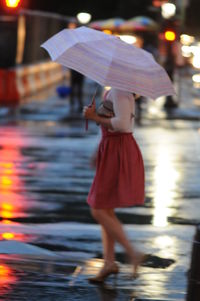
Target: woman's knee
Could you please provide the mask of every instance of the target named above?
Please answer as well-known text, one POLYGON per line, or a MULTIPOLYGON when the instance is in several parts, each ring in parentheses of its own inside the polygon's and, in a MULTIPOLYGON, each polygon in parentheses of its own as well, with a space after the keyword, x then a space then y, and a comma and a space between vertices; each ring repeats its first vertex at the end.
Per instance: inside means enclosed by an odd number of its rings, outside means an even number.
POLYGON ((106 210, 100 209, 91 208, 91 213, 93 217, 97 220, 101 220, 101 218, 105 216, 106 212, 104 211, 106 210))

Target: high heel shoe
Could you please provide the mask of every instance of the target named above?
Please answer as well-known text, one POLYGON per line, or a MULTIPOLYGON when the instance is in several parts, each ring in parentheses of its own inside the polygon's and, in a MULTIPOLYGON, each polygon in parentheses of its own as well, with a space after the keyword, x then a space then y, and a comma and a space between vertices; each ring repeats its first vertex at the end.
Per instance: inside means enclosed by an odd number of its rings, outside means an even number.
POLYGON ((104 281, 108 276, 114 274, 112 275, 117 275, 119 271, 119 268, 117 264, 116 263, 112 263, 114 264, 108 266, 104 266, 100 271, 97 276, 90 278, 88 278, 88 281, 92 283, 99 283, 99 284, 104 282, 104 281))
POLYGON ((133 279, 137 279, 139 276, 138 272, 138 268, 145 262, 148 256, 149 255, 147 255, 143 253, 138 253, 135 260, 134 259, 134 264, 132 277, 133 279))

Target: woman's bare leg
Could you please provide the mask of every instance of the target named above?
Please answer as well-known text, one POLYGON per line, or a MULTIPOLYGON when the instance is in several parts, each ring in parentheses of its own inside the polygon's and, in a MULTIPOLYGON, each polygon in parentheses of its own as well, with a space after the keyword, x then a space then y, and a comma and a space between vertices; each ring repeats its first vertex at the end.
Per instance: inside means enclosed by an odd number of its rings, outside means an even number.
POLYGON ((106 230, 112 238, 115 242, 116 241, 122 245, 126 251, 130 258, 133 264, 136 262, 137 257, 135 248, 132 245, 128 239, 120 222, 116 216, 114 212, 114 210, 112 214, 108 213, 105 209, 94 209, 92 208, 91 212, 93 216, 106 230))
MULTIPOLYGON (((114 263, 115 259, 115 252, 114 248, 115 244, 115 241, 111 235, 107 232, 106 228, 102 225, 101 226, 102 235, 103 249, 103 254, 104 260, 106 264, 109 263, 114 263)), ((107 213, 112 216, 113 214, 113 210, 111 209, 112 210, 107 210, 107 213)))

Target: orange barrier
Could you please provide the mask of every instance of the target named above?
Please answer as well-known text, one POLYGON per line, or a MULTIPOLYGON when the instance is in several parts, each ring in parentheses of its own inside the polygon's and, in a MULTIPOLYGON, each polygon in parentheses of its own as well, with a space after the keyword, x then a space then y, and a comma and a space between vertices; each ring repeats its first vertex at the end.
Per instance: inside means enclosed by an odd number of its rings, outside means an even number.
POLYGON ((22 98, 32 95, 45 88, 62 80, 64 76, 68 76, 70 75, 63 71, 62 66, 54 62, 48 61, 50 62, 45 62, 33 65, 26 66, 22 66, 10 69, 0 69, 0 106, 17 106, 22 98))

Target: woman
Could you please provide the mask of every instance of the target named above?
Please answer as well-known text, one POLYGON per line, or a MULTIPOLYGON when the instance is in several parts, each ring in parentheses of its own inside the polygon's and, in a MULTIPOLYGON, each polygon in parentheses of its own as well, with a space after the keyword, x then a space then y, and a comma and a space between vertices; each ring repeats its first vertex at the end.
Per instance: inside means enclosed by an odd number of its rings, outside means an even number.
POLYGON ((85 119, 92 120, 101 125, 102 131, 102 138, 98 150, 96 164, 96 173, 88 197, 87 202, 90 206, 92 215, 101 226, 102 230, 103 251, 104 259, 104 264, 97 276, 89 279, 91 282, 102 282, 107 277, 112 274, 117 274, 119 269, 115 261, 115 255, 114 246, 116 241, 123 246, 130 258, 133 268, 133 277, 136 277, 138 268, 144 259, 144 254, 137 251, 132 245, 128 239, 119 220, 115 214, 114 209, 116 208, 137 205, 142 205, 144 202, 144 168, 142 156, 139 148, 132 134, 134 124, 135 102, 134 94, 116 89, 112 88, 107 94, 104 99, 109 99, 113 104, 114 116, 108 117, 99 116, 96 112, 95 103, 90 107, 84 107, 83 112, 85 119))

